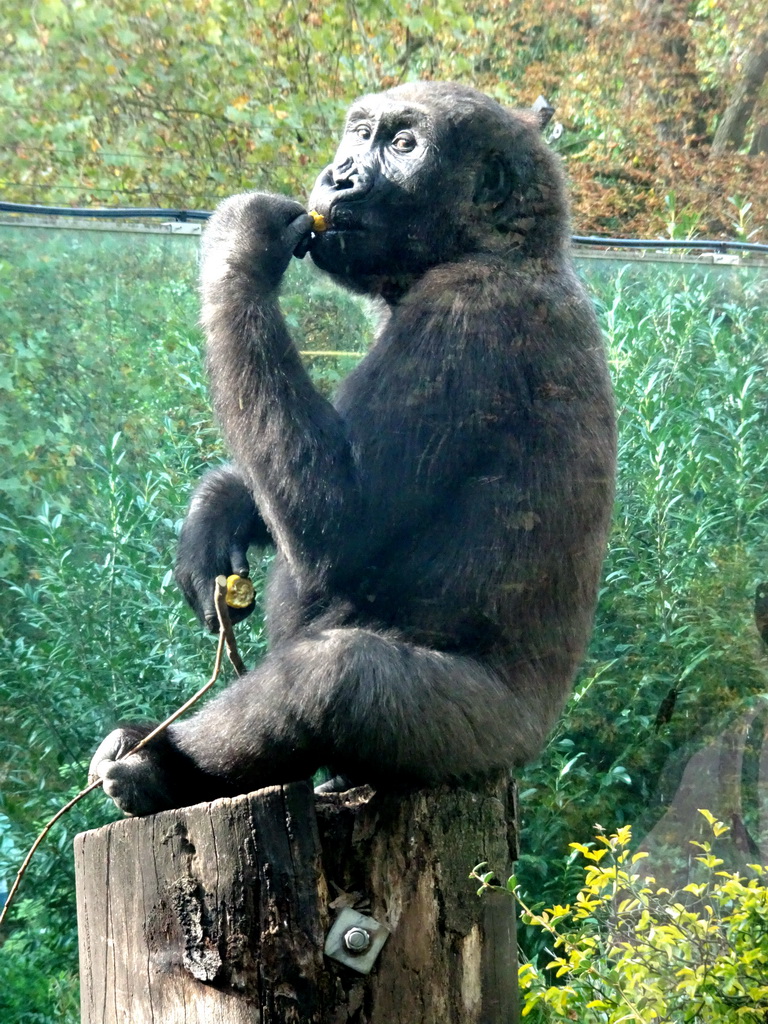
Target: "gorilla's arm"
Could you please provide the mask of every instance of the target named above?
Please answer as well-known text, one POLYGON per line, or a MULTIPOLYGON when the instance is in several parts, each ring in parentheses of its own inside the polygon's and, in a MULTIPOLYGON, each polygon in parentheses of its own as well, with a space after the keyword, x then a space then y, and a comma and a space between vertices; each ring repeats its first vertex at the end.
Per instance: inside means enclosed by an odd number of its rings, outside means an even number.
POLYGON ((340 549, 360 516, 354 459, 341 416, 314 387, 291 340, 278 305, 277 289, 296 246, 309 234, 311 220, 298 203, 283 197, 247 193, 224 201, 210 221, 203 238, 201 286, 203 303, 202 320, 208 339, 208 367, 215 409, 230 449, 251 490, 270 533, 289 564, 311 565, 321 577, 328 564, 328 552, 340 549))
MULTIPOLYGON (((439 286, 431 313, 420 307, 395 313, 362 374, 371 382, 357 388, 352 410, 342 398, 337 409, 316 390, 289 335, 278 304, 277 289, 287 263, 310 222, 297 203, 279 196, 246 193, 226 201, 214 215, 204 236, 202 278, 203 322, 208 338, 208 366, 215 408, 230 448, 253 493, 264 520, 288 564, 301 569, 306 584, 354 581, 392 537, 424 519, 487 453, 488 422, 482 411, 488 408, 498 352, 487 352, 483 321, 469 335, 458 327, 439 286), (468 351, 483 348, 483 369, 472 378, 462 371, 468 351), (448 369, 435 376, 434 362, 448 369)), ((487 287, 484 276, 472 289, 487 287)))
MULTIPOLYGON (((217 575, 248 574, 247 548, 251 545, 262 547, 272 546, 273 541, 241 473, 235 466, 227 465, 208 472, 196 488, 179 538, 175 570, 176 581, 201 622, 213 631, 218 631, 219 626, 213 600, 214 581, 217 575)), ((252 604, 245 609, 230 609, 232 621, 238 621, 254 610, 252 604)))

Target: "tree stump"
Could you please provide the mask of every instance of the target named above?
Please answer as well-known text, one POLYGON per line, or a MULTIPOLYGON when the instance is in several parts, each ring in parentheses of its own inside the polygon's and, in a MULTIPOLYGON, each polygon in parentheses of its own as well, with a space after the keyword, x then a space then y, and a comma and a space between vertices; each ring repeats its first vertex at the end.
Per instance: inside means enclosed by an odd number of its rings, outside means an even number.
POLYGON ((476 896, 477 883, 467 877, 473 865, 485 860, 503 881, 512 870, 508 823, 514 816, 506 781, 480 791, 446 790, 383 796, 364 789, 315 797, 309 784, 293 784, 138 819, 127 819, 75 838, 83 1024, 459 1024, 515 1024, 517 1017, 516 941, 513 902, 504 892, 476 896), (391 931, 368 976, 323 954, 328 930, 341 912, 358 911, 391 931))

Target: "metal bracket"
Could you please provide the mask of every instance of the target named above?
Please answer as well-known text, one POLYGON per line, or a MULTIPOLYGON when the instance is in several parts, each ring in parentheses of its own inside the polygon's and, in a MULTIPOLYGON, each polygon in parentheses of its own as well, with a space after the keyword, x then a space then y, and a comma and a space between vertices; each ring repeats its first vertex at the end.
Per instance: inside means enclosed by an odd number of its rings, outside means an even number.
POLYGON ((326 941, 324 951, 327 956, 345 965, 362 974, 369 974, 383 946, 390 934, 390 930, 383 924, 350 908, 344 908, 339 914, 329 931, 326 941))

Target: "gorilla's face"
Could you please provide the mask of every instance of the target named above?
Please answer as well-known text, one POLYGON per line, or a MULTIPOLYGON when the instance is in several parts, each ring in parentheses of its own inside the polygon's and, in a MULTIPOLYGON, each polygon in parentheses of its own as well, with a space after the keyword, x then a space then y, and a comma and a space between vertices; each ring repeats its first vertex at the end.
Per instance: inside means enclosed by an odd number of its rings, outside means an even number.
POLYGON ((309 207, 321 213, 329 223, 328 230, 314 238, 310 252, 315 263, 347 284, 365 291, 377 290, 376 278, 412 277, 460 252, 459 208, 472 190, 462 182, 464 170, 442 156, 451 150, 451 128, 423 104, 405 101, 387 94, 365 97, 352 107, 335 160, 319 175, 309 200, 309 207))
POLYGON ((373 294, 396 295, 430 268, 479 251, 507 254, 516 249, 530 256, 560 249, 568 216, 561 190, 551 184, 560 180, 558 170, 540 136, 541 116, 530 111, 510 111, 471 87, 450 83, 416 82, 363 98, 351 108, 336 158, 318 177, 307 205, 327 218, 328 230, 313 237, 310 250, 315 263, 349 287, 373 294))

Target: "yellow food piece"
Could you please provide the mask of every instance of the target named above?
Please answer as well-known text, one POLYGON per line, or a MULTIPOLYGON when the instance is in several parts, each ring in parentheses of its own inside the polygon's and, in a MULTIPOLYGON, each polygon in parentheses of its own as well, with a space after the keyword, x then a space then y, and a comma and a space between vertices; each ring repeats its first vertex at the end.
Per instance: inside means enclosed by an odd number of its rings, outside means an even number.
POLYGON ((253 602, 254 598, 254 588, 250 580, 236 574, 227 576, 225 601, 228 606, 239 609, 245 608, 253 602))
POLYGON ((324 233, 328 228, 328 224, 325 217, 313 209, 309 214, 313 221, 312 230, 317 233, 324 233))

